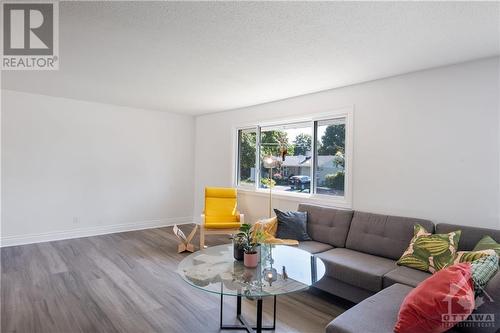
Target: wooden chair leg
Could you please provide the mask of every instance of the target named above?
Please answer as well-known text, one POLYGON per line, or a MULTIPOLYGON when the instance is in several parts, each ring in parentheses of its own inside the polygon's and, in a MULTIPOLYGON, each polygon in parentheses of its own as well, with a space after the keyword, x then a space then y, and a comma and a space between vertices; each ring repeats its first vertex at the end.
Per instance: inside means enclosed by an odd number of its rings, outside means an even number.
POLYGON ((200 227, 200 250, 203 250, 205 246, 205 232, 204 227, 202 224, 200 227))

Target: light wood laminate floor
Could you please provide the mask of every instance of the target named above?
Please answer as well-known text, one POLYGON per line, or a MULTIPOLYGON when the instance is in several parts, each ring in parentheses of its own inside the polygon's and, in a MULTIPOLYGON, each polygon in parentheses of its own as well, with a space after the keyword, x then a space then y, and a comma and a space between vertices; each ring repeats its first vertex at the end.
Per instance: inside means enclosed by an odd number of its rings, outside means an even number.
MULTIPOLYGON (((188 254, 176 254, 177 243, 170 227, 161 228, 35 244, 1 248, 1 332, 46 332, 50 333, 95 332, 219 332, 219 296, 196 289, 180 279, 175 272, 178 262, 188 254)), ((309 291, 278 297, 277 312, 277 332, 324 332, 325 325, 344 310, 347 305, 340 300, 315 291, 309 291)), ((234 322, 236 299, 226 296, 224 306, 226 322, 234 322)), ((249 318, 255 318, 255 303, 246 299, 243 303, 243 312, 249 318)), ((264 321, 270 322, 272 313, 272 300, 264 300, 264 321)), ((207 237, 207 245, 229 243, 228 236, 207 237)), ((186 233, 190 231, 192 225, 180 226, 186 233)))

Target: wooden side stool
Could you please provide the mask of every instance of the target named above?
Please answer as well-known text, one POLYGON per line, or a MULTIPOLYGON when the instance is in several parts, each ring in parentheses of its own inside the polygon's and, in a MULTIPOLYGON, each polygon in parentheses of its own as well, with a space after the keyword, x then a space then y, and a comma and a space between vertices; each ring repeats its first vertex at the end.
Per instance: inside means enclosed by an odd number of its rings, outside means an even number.
POLYGON ((177 225, 174 225, 173 230, 174 233, 179 240, 180 242, 178 245, 178 253, 184 252, 185 251, 194 252, 194 246, 191 242, 198 228, 198 225, 195 225, 193 229, 187 237, 185 235, 181 229, 179 229, 177 225))

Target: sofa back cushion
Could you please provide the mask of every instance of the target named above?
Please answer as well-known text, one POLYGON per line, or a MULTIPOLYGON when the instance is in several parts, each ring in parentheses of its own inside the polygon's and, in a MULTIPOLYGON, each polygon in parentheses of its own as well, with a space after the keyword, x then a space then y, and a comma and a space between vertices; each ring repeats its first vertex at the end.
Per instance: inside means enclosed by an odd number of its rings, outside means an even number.
POLYGON ((428 232, 434 232, 434 224, 430 221, 421 219, 386 215, 377 214, 355 211, 351 223, 346 243, 347 248, 359 251, 392 259, 399 259, 407 248, 414 234, 414 225, 419 224, 425 228, 428 232))
POLYGON ((441 223, 436 225, 436 233, 448 233, 457 230, 462 230, 461 235, 459 243, 459 251, 472 251, 478 242, 486 235, 491 236, 496 242, 500 242, 500 230, 490 229, 459 225, 441 223))
POLYGON ((344 210, 327 207, 308 204, 299 204, 298 211, 307 212, 307 231, 313 240, 329 244, 336 247, 345 247, 345 244, 351 221, 353 214, 353 210, 344 210))

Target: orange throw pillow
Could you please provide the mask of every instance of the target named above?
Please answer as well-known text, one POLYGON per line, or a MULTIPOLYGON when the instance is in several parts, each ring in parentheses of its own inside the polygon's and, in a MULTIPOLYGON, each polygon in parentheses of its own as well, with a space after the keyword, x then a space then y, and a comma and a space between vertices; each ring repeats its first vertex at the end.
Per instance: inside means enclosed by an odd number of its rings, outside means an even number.
POLYGON ((275 237, 277 231, 278 221, 276 217, 272 217, 272 218, 265 219, 257 221, 254 225, 252 229, 253 231, 253 237, 257 231, 259 231, 263 232, 266 236, 270 236, 275 237))
POLYGON ((273 218, 265 219, 261 220, 255 223, 252 228, 252 237, 255 237, 256 232, 261 231, 264 237, 263 243, 268 244, 292 245, 298 245, 299 242, 297 240, 281 239, 275 237, 277 232, 278 222, 277 217, 271 217, 273 218))
POLYGON ((394 332, 399 333, 439 333, 444 332, 450 329, 458 323, 464 320, 471 314, 475 307, 475 303, 473 283, 471 277, 471 263, 461 263, 446 268, 437 272, 425 280, 409 293, 406 297, 400 309, 397 322, 394 328, 394 332))

